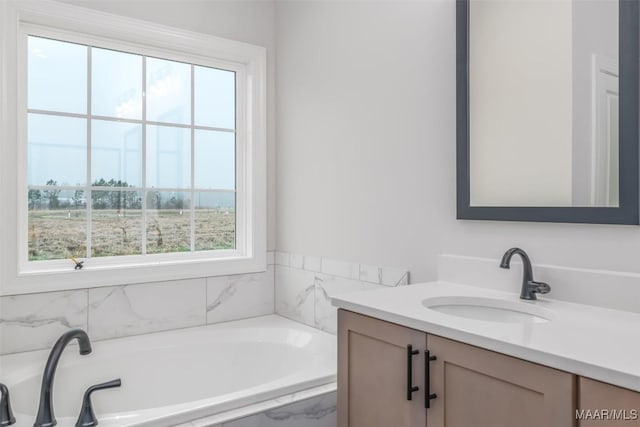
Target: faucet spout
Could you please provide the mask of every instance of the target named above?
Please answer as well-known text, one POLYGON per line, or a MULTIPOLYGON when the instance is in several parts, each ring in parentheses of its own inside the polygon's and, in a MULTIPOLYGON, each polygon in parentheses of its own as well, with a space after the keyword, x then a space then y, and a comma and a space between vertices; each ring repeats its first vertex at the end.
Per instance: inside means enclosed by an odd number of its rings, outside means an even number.
POLYGON ((56 369, 61 356, 65 348, 72 340, 77 339, 79 346, 79 351, 81 355, 88 355, 92 350, 90 341, 86 332, 80 329, 74 329, 68 331, 61 336, 54 345, 51 351, 45 367, 42 383, 39 406, 34 427, 54 427, 57 423, 54 413, 53 406, 53 385, 56 369))
POLYGON ((515 247, 506 251, 501 260, 500 267, 505 269, 509 269, 512 256, 517 254, 522 258, 523 268, 523 275, 521 293, 520 298, 527 300, 537 300, 536 293, 545 294, 550 292, 551 288, 548 284, 534 281, 531 261, 525 251, 519 248, 515 247))

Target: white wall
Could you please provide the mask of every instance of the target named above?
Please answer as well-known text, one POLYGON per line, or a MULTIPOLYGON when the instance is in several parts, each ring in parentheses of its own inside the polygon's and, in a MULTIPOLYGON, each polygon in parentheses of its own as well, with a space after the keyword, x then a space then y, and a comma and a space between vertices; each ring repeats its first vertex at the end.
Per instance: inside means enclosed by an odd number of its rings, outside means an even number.
POLYGON ((277 222, 279 250, 384 266, 411 267, 414 277, 428 278, 434 274, 435 258, 442 234, 438 230, 452 211, 454 130, 455 54, 454 1, 392 1, 368 2, 277 1, 278 89, 277 222))
POLYGON ((267 96, 267 144, 268 180, 268 250, 275 249, 275 4, 269 0, 245 0, 241 1, 227 0, 205 1, 197 0, 60 0, 63 2, 180 28, 262 46, 267 49, 267 71, 268 75, 267 96))
POLYGON ((436 255, 443 252, 499 258, 508 247, 519 245, 528 251, 536 263, 640 272, 640 227, 566 224, 455 221, 455 2, 451 0, 424 0, 407 2, 277 2, 278 96, 277 249, 387 266, 405 266, 411 269, 413 282, 435 278, 436 255))

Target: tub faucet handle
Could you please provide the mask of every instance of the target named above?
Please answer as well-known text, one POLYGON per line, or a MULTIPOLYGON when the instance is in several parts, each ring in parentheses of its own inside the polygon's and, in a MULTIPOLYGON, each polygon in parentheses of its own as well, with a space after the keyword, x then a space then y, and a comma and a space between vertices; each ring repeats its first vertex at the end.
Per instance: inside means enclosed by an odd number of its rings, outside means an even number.
POLYGON ((7 386, 3 384, 0 384, 0 427, 9 426, 15 424, 16 420, 13 414, 10 402, 9 392, 7 386))
POLYGON ((84 395, 81 411, 76 423, 76 427, 89 427, 98 425, 98 420, 93 409, 91 399, 91 394, 95 391, 118 387, 121 387, 121 379, 117 379, 111 381, 91 386, 86 391, 84 395))

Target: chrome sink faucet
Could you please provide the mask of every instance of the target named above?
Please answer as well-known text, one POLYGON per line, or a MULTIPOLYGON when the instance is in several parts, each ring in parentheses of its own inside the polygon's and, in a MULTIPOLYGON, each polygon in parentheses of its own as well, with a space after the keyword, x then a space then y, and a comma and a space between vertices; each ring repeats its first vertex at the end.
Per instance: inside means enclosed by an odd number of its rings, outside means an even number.
POLYGON ((74 329, 68 331, 61 336, 54 345, 52 349, 46 364, 43 376, 39 406, 37 415, 34 427, 54 427, 57 423, 54 413, 53 406, 53 385, 56 369, 60 358, 65 348, 73 339, 77 339, 79 344, 79 351, 81 355, 86 355, 92 352, 90 341, 85 331, 78 329, 74 329))
POLYGON ((525 251, 519 248, 511 248, 504 253, 500 264, 500 268, 509 269, 511 259, 514 254, 518 254, 522 258, 523 268, 523 274, 522 287, 520 297, 521 299, 530 300, 537 300, 536 293, 545 294, 551 291, 551 287, 546 283, 534 281, 533 277, 532 266, 529 258, 525 251))

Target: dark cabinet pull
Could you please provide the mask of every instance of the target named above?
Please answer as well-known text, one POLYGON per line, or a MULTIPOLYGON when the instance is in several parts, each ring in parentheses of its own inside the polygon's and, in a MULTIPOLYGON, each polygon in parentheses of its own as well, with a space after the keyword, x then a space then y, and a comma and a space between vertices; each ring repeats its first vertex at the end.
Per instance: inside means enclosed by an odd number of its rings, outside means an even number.
POLYGON ((437 360, 436 356, 431 356, 429 350, 426 350, 425 353, 425 409, 430 409, 430 400, 437 398, 437 394, 430 392, 430 362, 437 360))
POLYGON ((407 345, 407 400, 412 401, 412 393, 419 390, 419 386, 413 386, 412 381, 413 371, 412 364, 413 356, 419 354, 419 350, 413 350, 412 345, 407 345))

